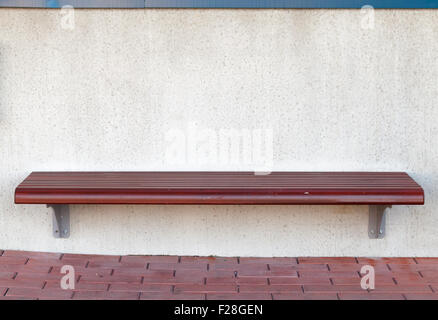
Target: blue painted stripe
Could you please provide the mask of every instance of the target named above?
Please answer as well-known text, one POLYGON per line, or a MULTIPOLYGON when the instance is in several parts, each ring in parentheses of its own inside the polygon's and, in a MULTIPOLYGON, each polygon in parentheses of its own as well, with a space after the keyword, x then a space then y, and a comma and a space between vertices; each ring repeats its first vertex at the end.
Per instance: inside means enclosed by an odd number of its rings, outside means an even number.
POLYGON ((70 5, 76 8, 145 8, 145 0, 47 0, 47 8, 58 8, 62 7, 66 5, 70 5))
POLYGON ((376 8, 438 8, 438 0, 419 0, 415 1, 401 0, 0 0, 0 7, 18 7, 59 8, 65 5, 70 5, 76 8, 360 8, 365 5, 370 5, 376 8))
POLYGON ((376 8, 438 8, 438 0, 420 0, 416 1, 398 0, 312 0, 145 0, 145 7, 154 8, 172 7, 185 8, 360 8, 366 5, 370 5, 376 8))

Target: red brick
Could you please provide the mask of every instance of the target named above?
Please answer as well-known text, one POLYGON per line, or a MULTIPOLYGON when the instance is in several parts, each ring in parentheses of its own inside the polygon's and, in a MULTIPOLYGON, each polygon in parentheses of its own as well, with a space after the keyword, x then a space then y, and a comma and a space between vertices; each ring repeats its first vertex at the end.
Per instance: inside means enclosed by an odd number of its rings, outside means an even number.
MULTIPOLYGON (((43 280, 54 281, 60 281, 64 275, 63 274, 49 273, 18 273, 15 279, 18 280, 38 280, 45 281, 43 280)), ((80 275, 76 275, 76 280, 78 280, 80 275)))
MULTIPOLYGON (((330 271, 355 271, 360 272, 361 268, 365 265, 357 264, 329 264, 329 267, 330 271)), ((376 273, 379 272, 390 272, 387 266, 385 265, 376 265, 374 266, 373 266, 376 273)))
POLYGON ((405 296, 407 300, 438 300, 438 294, 436 293, 405 293, 404 296, 405 296))
POLYGON ((13 265, 17 264, 19 265, 23 265, 27 262, 28 258, 24 257, 14 256, 0 256, 0 264, 3 265, 13 265))
POLYGON ((79 280, 83 281, 99 283, 140 283, 142 278, 142 276, 128 275, 96 275, 89 274, 85 275, 81 275, 79 280))
MULTIPOLYGON (((418 283, 422 283, 426 284, 437 285, 438 283, 438 277, 433 277, 435 278, 431 277, 425 277, 423 278, 419 278, 422 279, 418 281, 418 283)), ((402 280, 401 283, 402 284, 403 284, 402 280)))
POLYGON ((0 280, 0 286, 2 287, 17 288, 37 288, 41 289, 43 286, 45 281, 43 280, 36 280, 38 279, 32 280, 20 280, 14 279, 16 280, 0 280))
POLYGON ((301 258, 298 258, 299 264, 357 264, 356 259, 353 257, 305 257, 301 258))
POLYGON ((357 258, 360 265, 385 265, 389 263, 396 264, 416 264, 415 260, 412 258, 364 258, 358 257, 360 258, 357 258))
MULTIPOLYGON (((99 283, 83 281, 80 281, 75 283, 75 288, 73 289, 69 289, 67 290, 78 291, 88 291, 86 290, 93 291, 106 291, 108 287, 108 284, 104 283, 99 283)), ((62 290, 60 281, 48 281, 44 289, 60 289, 62 290)))
POLYGON ((136 259, 124 259, 126 260, 121 259, 123 260, 119 262, 117 261, 90 261, 88 265, 88 267, 102 268, 120 268, 124 267, 131 268, 141 268, 146 269, 147 263, 147 262, 136 259))
MULTIPOLYGON (((138 266, 145 267, 150 260, 148 260, 148 256, 130 255, 126 256, 122 256, 120 262, 121 264, 126 265, 130 265, 135 264, 138 266)), ((117 262, 119 261, 115 261, 113 262, 117 262)))
POLYGON ((216 282, 227 281, 226 279, 234 279, 234 272, 226 271, 201 272, 190 270, 180 270, 175 272, 175 279, 176 283, 205 283, 206 278, 210 278, 212 282, 216 282))
POLYGON ((35 298, 28 297, 16 296, 0 296, 0 300, 11 300, 15 301, 26 300, 37 300, 36 296, 35 298))
POLYGON ((397 279, 401 279, 408 280, 413 282, 423 279, 423 272, 420 273, 422 273, 421 276, 419 272, 410 273, 400 272, 402 273, 393 272, 392 271, 391 276, 397 279))
POLYGON ((272 293, 285 292, 302 292, 302 289, 300 285, 240 285, 239 287, 239 291, 243 293, 248 292, 257 292, 261 293, 266 292, 272 293))
POLYGON ((356 264, 354 258, 300 258, 301 264, 296 264, 296 258, 241 258, 239 264, 237 258, 211 257, 181 257, 179 262, 177 256, 104 256, 67 254, 62 257, 58 254, 11 252, 6 251, 0 258, 0 297, 7 299, 69 299, 73 293, 60 289, 61 267, 67 264, 74 265, 77 279, 73 299, 138 299, 141 292, 141 299, 202 299, 206 298, 229 299, 256 299, 257 296, 269 299, 273 296, 277 299, 336 299, 338 294, 343 298, 366 299, 404 298, 419 299, 423 297, 433 299, 438 295, 432 291, 431 287, 438 293, 438 259, 416 258, 417 262, 412 258, 358 258, 360 263, 356 264), (376 289, 369 292, 360 288, 359 270, 365 264, 374 265, 376 273, 376 289), (2 296, 9 286, 6 297, 2 296), (30 260, 25 265, 28 256, 30 260), (174 292, 170 289, 174 286, 174 292))
POLYGON ((263 270, 268 270, 268 264, 258 264, 254 263, 240 264, 235 264, 225 263, 227 264, 220 263, 216 263, 218 264, 213 264, 209 265, 209 270, 212 271, 229 271, 234 272, 232 271, 248 270, 246 271, 252 270, 256 271, 263 270))
POLYGON ((358 285, 305 285, 303 286, 304 290, 305 293, 312 292, 317 292, 321 293, 328 292, 357 292, 366 291, 361 288, 359 283, 358 285))
POLYGON ((433 257, 435 258, 415 258, 418 264, 432 264, 438 266, 438 257, 433 257))
POLYGON ((61 253, 51 253, 37 252, 25 251, 9 250, 5 250, 2 256, 9 257, 19 257, 34 258, 45 259, 43 258, 54 259, 58 259, 61 257, 61 253))
MULTIPOLYGON (((143 281, 147 282, 156 281, 162 282, 162 281, 166 282, 170 280, 175 280, 176 277, 173 276, 174 272, 171 270, 148 270, 148 272, 144 273, 143 276, 143 281)), ((200 280, 204 281, 204 272, 196 272, 192 273, 188 273, 190 274, 182 273, 178 273, 178 279, 182 280, 183 281, 200 281, 200 280)))
POLYGON ((206 279, 206 283, 209 284, 239 284, 237 285, 244 284, 268 285, 268 279, 265 277, 239 277, 229 276, 227 277, 207 277, 206 279))
POLYGON ((71 298, 57 297, 49 297, 41 296, 43 297, 39 297, 37 300, 41 301, 42 299, 43 301, 46 300, 55 301, 59 300, 63 300, 63 301, 67 300, 71 300, 71 298))
POLYGON ((310 270, 301 270, 299 271, 298 272, 300 277, 303 278, 316 278, 314 279, 323 278, 345 278, 350 277, 352 278, 357 277, 359 280, 359 273, 356 271, 331 271, 329 272, 328 270, 324 271, 310 270))
POLYGON ((376 282, 375 289, 371 291, 374 292, 382 292, 401 293, 410 292, 412 293, 417 292, 423 293, 432 292, 431 288, 429 286, 425 285, 399 285, 393 286, 383 285, 379 285, 376 282))
MULTIPOLYGON (((422 278, 419 274, 412 274, 406 275, 394 273, 393 275, 396 280, 397 284, 403 285, 414 284, 420 284, 428 282, 426 278, 422 278)), ((438 283, 438 277, 436 280, 437 280, 438 283)))
MULTIPOLYGON (((173 275, 173 270, 154 270, 152 271, 145 268, 131 267, 128 268, 124 267, 122 268, 115 268, 113 274, 116 275, 134 275, 138 276, 139 275, 141 276, 148 273, 153 272, 161 273, 163 275, 165 274, 171 276, 173 275)), ((107 270, 111 270, 109 269, 103 268, 103 269, 107 270)))
POLYGON ((199 276, 206 277, 233 277, 235 276, 235 272, 231 270, 211 270, 207 271, 189 270, 177 270, 176 269, 175 274, 176 277, 180 276, 193 277, 195 278, 199 276))
POLYGON ((178 263, 179 261, 179 257, 177 256, 166 256, 152 255, 148 255, 150 256, 145 256, 148 263, 178 263))
MULTIPOLYGON (((85 259, 82 257, 78 257, 72 256, 71 258, 72 258, 90 261, 88 262, 94 262, 107 261, 116 262, 120 261, 122 258, 122 256, 114 255, 88 255, 90 256, 86 259, 85 259)), ((64 256, 63 259, 68 258, 70 258, 71 257, 68 257, 64 256)))
MULTIPOLYGON (((273 285, 298 285, 311 284, 315 284, 330 285, 331 283, 328 277, 326 278, 301 278, 303 277, 295 278, 286 278, 278 277, 276 278, 269 278, 270 284, 273 285)), ((359 280, 359 278, 356 279, 359 280)))
MULTIPOLYGON (((267 285, 268 283, 268 278, 264 277, 237 277, 236 279, 236 283, 239 285, 244 285, 248 284, 253 285, 267 285)), ((281 278, 284 279, 290 279, 288 278, 281 278)))
POLYGON ((141 301, 142 300, 205 300, 205 294, 187 293, 171 294, 173 293, 152 293, 142 292, 140 296, 141 301))
MULTIPOLYGON (((303 270, 307 271, 320 272, 330 271, 329 270, 326 264, 299 264, 297 265, 292 267, 293 270, 301 271, 303 270)), ((270 265, 271 269, 275 267, 276 266, 270 265)))
MULTIPOLYGON (((347 278, 333 278, 332 280, 334 285, 360 285, 361 281, 361 278, 354 278, 351 277, 347 278)), ((378 285, 396 285, 392 278, 390 277, 380 277, 376 276, 375 279, 375 284, 378 285)))
MULTIPOLYGON (((361 278, 359 277, 349 277, 341 278, 343 277, 339 277, 335 278, 331 278, 331 282, 332 281, 334 285, 355 285, 360 284, 361 278)), ((314 284, 316 284, 315 282, 314 284)))
POLYGON ((62 260, 56 259, 45 259, 31 258, 27 263, 27 265, 32 266, 57 266, 61 267, 65 265, 70 265, 74 267, 85 267, 87 263, 87 261, 86 260, 70 258, 63 258, 62 260))
MULTIPOLYGON (((202 270, 184 269, 177 269, 179 270, 172 271, 170 272, 174 272, 175 276, 179 276, 192 277, 196 278, 200 276, 203 277, 205 277, 210 274, 210 272, 206 270, 202 270)), ((219 274, 226 274, 231 275, 235 273, 228 271, 213 271, 213 273, 212 274, 217 272, 219 274)))
POLYGON ((188 292, 197 293, 205 293, 224 292, 233 293, 233 292, 237 293, 237 286, 233 285, 218 285, 214 284, 210 285, 200 285, 192 284, 188 285, 184 284, 185 285, 176 285, 174 289, 175 294, 176 293, 188 292))
POLYGON ((434 292, 438 292, 438 285, 437 284, 433 284, 432 286, 431 284, 431 287, 434 292))
POLYGON ((145 267, 149 263, 164 263, 177 264, 178 262, 178 257, 176 256, 123 256, 121 262, 120 260, 121 265, 125 266, 138 267, 145 267))
POLYGON ((170 270, 146 270, 148 271, 142 274, 144 278, 151 277, 173 277, 174 273, 174 271, 170 270))
POLYGON ((9 288, 5 287, 0 287, 0 296, 3 296, 7 290, 9 288))
POLYGON ((271 294, 267 293, 208 293, 207 296, 207 300, 271 300, 272 298, 271 294))
POLYGON ((204 284, 205 280, 205 277, 201 274, 199 275, 178 275, 173 278, 173 282, 176 284, 185 284, 183 283, 190 284, 190 283, 197 284, 204 284))
POLYGON ((12 279, 14 277, 15 273, 16 272, 9 271, 7 272, 0 272, 0 282, 1 280, 5 280, 12 279))
POLYGON ((118 292, 112 291, 114 292, 104 291, 78 291, 80 292, 75 292, 73 299, 78 300, 138 300, 139 298, 139 293, 135 292, 118 292))
POLYGON ((20 288, 10 288, 5 296, 10 296, 12 297, 17 296, 21 297, 40 298, 53 298, 70 299, 73 294, 73 292, 69 290, 55 289, 40 289, 20 288))
MULTIPOLYGON (((112 271, 111 269, 105 268, 92 268, 78 267, 74 267, 75 275, 94 275, 99 276, 110 275, 112 271)), ((65 275, 61 273, 61 267, 63 266, 55 266, 52 268, 50 273, 63 275, 65 275)))
POLYGON ((371 292, 369 293, 365 291, 361 293, 339 293, 339 298, 342 300, 404 300, 404 298, 402 294, 398 293, 379 293, 371 292))
POLYGON ((50 266, 40 266, 20 265, 0 265, 0 272, 24 272, 29 273, 33 272, 40 273, 48 273, 50 269, 50 266))
POLYGON ((149 265, 149 269, 152 270, 199 270, 203 271, 203 270, 207 271, 207 264, 187 263, 150 263, 149 265))
POLYGON ((305 271, 322 272, 328 272, 329 270, 326 264, 307 264, 289 265, 283 264, 285 265, 269 265, 269 269, 273 271, 277 271, 290 270, 297 271, 299 272, 305 270, 305 271))
POLYGON ((184 256, 182 257, 181 258, 181 263, 192 263, 221 264, 236 264, 238 263, 237 258, 215 257, 208 257, 188 256, 184 256))
POLYGON ((281 265, 275 264, 270 264, 268 270, 269 270, 273 272, 283 272, 288 273, 293 272, 291 273, 296 273, 297 267, 297 265, 279 264, 281 265))
POLYGON ((171 285, 157 284, 135 284, 131 283, 129 284, 111 284, 109 290, 110 291, 119 291, 140 292, 171 292, 172 287, 171 285))
MULTIPOLYGON (((416 277, 421 274, 417 271, 412 272, 400 271, 392 271, 388 273, 381 272, 375 273, 381 276, 389 276, 395 278, 400 277, 398 278, 403 278, 416 277)), ((423 271, 420 272, 423 273, 423 271)))
POLYGON ((273 299, 276 300, 337 300, 337 294, 335 293, 326 293, 322 294, 314 293, 300 293, 296 292, 298 293, 277 293, 273 294, 273 299))
POLYGON ((261 264, 297 264, 296 259, 297 258, 285 257, 264 258, 262 257, 243 257, 238 260, 240 260, 240 264, 250 264, 254 263, 261 264))
MULTIPOLYGON (((438 278, 438 272, 436 271, 427 270, 425 271, 420 271, 423 278, 431 280, 434 279, 438 278)), ((413 277, 417 275, 421 275, 417 272, 414 273, 409 275, 413 277)))
POLYGON ((419 271, 433 271, 438 272, 438 265, 432 264, 417 264, 405 265, 389 264, 389 266, 392 272, 398 272, 413 273, 419 271))
MULTIPOLYGON (((237 279, 233 276, 229 276, 217 277, 211 276, 213 277, 207 277, 206 280, 206 284, 237 284, 237 279)), ((266 279, 265 280, 266 282, 266 279)))
MULTIPOLYGON (((137 277, 135 278, 140 277, 140 282, 143 278, 144 283, 145 282, 168 283, 169 279, 174 279, 175 277, 173 275, 174 272, 170 270, 147 270, 146 272, 136 273, 121 272, 126 270, 116 270, 113 275, 113 277, 119 277, 122 279, 125 277, 137 277)), ((118 281, 121 282, 138 282, 136 281, 118 281)))
POLYGON ((268 278, 275 277, 298 277, 297 272, 293 270, 287 270, 285 269, 280 271, 262 270, 246 270, 244 269, 238 272, 238 277, 270 277, 268 278))
POLYGON ((84 254, 75 254, 67 253, 62 256, 62 259, 77 259, 85 261, 111 261, 116 262, 120 260, 120 256, 114 255, 104 255, 84 254))
MULTIPOLYGON (((87 266, 87 267, 94 268, 105 268, 114 269, 123 267, 123 265, 122 264, 118 262, 106 261, 98 261, 94 262, 89 262, 87 266)), ((136 267, 140 268, 141 267, 145 269, 146 269, 146 265, 142 266, 137 265, 136 267)))
POLYGON ((162 278, 153 277, 149 278, 145 277, 143 280, 144 285, 145 284, 165 284, 169 285, 184 284, 204 284, 205 281, 204 278, 192 279, 194 278, 187 279, 183 277, 160 277, 162 278))

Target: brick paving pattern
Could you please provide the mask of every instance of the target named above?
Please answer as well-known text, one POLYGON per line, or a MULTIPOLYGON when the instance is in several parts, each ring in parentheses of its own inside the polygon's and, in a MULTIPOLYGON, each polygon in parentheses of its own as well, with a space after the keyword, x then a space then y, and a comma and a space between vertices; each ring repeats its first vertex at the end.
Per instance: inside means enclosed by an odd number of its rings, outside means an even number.
POLYGON ((403 300, 426 299, 438 300, 438 258, 358 258, 350 257, 256 258, 242 258, 170 256, 112 256, 50 253, 0 250, 0 300, 31 299, 116 299, 211 300, 243 299, 250 300, 315 299, 319 300, 368 299, 394 299, 403 300), (360 270, 363 265, 371 265, 375 267, 376 283, 375 290, 363 290, 360 286, 360 270), (60 281, 64 275, 60 272, 63 265, 72 265, 75 269, 76 281, 74 290, 61 290, 60 281))

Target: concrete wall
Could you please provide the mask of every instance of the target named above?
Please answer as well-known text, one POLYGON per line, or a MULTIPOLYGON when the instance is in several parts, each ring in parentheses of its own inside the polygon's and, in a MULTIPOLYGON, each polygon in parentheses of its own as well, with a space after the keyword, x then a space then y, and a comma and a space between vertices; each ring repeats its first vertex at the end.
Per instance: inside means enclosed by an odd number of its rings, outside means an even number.
POLYGON ((75 30, 62 29, 60 10, 0 9, 0 248, 49 251, 132 254, 172 254, 262 256, 330 255, 383 256, 438 256, 438 84, 438 10, 382 10, 376 12, 374 29, 362 29, 363 15, 358 10, 75 10, 75 30), (32 171, 75 170, 93 170, 254 169, 245 165, 188 162, 172 166, 165 156, 168 145, 165 133, 174 128, 186 128, 191 123, 211 130, 273 128, 273 170, 357 170, 362 171, 397 170, 409 172, 426 190, 425 207, 396 206, 388 215, 386 239, 370 241, 367 236, 367 207, 353 206, 71 206, 71 238, 57 241, 51 235, 51 216, 43 205, 13 205, 14 188, 32 171))

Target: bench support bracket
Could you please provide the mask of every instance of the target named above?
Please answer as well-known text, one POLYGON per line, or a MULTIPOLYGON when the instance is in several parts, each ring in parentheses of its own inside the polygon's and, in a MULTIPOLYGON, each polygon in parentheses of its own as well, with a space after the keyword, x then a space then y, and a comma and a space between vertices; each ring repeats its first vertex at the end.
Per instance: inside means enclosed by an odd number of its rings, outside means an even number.
POLYGON ((53 209, 53 236, 56 238, 69 238, 70 234, 70 214, 68 205, 52 204, 47 204, 47 207, 53 209))
POLYGON ((369 205, 369 219, 368 234, 370 239, 380 239, 384 238, 385 234, 385 228, 386 214, 392 206, 388 205, 369 205))

